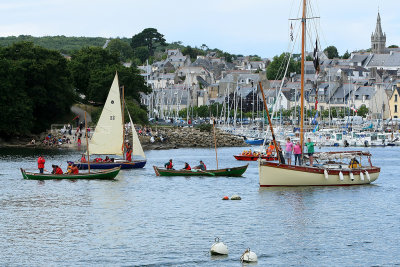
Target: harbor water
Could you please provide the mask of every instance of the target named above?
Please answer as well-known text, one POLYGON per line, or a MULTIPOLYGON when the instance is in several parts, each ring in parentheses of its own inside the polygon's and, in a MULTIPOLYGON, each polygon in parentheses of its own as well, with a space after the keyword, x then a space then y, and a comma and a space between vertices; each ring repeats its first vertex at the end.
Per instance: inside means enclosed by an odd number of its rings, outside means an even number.
MULTIPOLYGON (((46 169, 51 169, 51 164, 58 164, 65 170, 67 160, 78 160, 81 152, 64 150, 0 149, 0 177, 2 182, 0 189, 0 266, 242 266, 239 258, 248 247, 258 255, 258 266, 385 266, 400 265, 400 147, 395 147, 368 148, 373 155, 373 164, 382 167, 379 179, 372 185, 347 187, 326 187, 260 188, 258 182, 258 171, 257 162, 251 162, 245 176, 238 178, 204 177, 156 177, 152 165, 161 166, 172 157, 176 168, 182 168, 186 161, 193 167, 202 159, 209 169, 216 167, 214 149, 185 149, 146 151, 148 162, 144 169, 125 170, 120 172, 115 181, 37 181, 23 180, 19 167, 35 170, 37 158, 41 152, 46 158, 46 169), (225 257, 212 257, 208 252, 216 236, 229 247, 229 255, 225 257), (222 201, 223 196, 241 195, 242 201, 222 201)), ((237 166, 247 163, 234 160, 233 154, 240 153, 244 148, 220 148, 218 152, 219 168, 237 166)))

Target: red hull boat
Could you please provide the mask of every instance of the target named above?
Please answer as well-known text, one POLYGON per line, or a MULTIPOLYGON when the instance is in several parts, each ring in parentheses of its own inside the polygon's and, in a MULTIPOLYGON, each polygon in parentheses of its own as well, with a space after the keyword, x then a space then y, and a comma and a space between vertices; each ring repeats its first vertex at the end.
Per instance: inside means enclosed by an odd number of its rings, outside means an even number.
POLYGON ((259 156, 247 155, 234 155, 234 156, 237 160, 244 161, 256 161, 260 158, 265 160, 268 161, 274 161, 278 160, 278 158, 273 156, 269 156, 263 155, 259 156))

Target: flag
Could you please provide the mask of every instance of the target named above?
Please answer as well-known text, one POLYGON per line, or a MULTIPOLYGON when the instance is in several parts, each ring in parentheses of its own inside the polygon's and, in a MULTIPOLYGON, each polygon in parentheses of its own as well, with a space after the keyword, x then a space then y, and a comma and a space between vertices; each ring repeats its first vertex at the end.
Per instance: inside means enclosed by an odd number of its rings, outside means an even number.
POLYGON ((351 111, 352 110, 356 113, 359 111, 353 107, 351 107, 351 111))
POLYGON ((317 124, 318 112, 317 110, 314 119, 313 117, 312 124, 317 124))
POLYGON ((317 40, 316 40, 313 56, 314 56, 314 60, 313 60, 315 71, 316 69, 316 74, 318 74, 320 70, 320 67, 318 53, 318 44, 317 40))
POLYGON ((290 31, 290 36, 292 42, 294 40, 293 33, 293 27, 291 22, 290 31))
MULTIPOLYGON (((317 110, 318 104, 318 95, 316 95, 315 98, 315 110, 317 110)), ((318 92, 315 93, 318 94, 318 92)))
POLYGON ((314 133, 319 130, 319 124, 318 124, 314 127, 313 132, 314 133))

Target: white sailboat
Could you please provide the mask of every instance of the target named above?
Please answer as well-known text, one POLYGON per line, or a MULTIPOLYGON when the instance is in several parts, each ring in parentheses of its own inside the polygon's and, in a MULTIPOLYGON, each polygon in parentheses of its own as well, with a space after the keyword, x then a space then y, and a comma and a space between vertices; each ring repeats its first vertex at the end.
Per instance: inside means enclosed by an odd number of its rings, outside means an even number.
MULTIPOLYGON (((369 152, 355 151, 347 151, 343 152, 337 152, 315 153, 314 157, 317 164, 311 165, 305 165, 303 156, 303 165, 300 166, 288 165, 281 161, 282 154, 279 155, 280 162, 270 162, 263 160, 259 160, 259 182, 261 187, 280 186, 342 186, 368 184, 374 181, 378 178, 380 172, 380 168, 372 165, 371 160, 371 155, 369 152), (363 156, 368 159, 367 163, 362 162, 363 156)), ((301 109, 300 132, 300 140, 302 151, 304 146, 304 78, 305 42, 306 30, 305 23, 307 19, 306 14, 306 7, 307 1, 303 0, 303 9, 301 21, 302 23, 302 47, 301 70, 301 109)), ((261 83, 258 83, 263 96, 264 104, 268 117, 273 141, 278 155, 279 153, 273 129, 261 83)))
MULTIPOLYGON (((123 108, 121 104, 121 100, 120 89, 118 79, 118 74, 116 73, 104 106, 98 122, 89 144, 90 148, 90 155, 109 155, 124 156, 125 141, 124 135, 123 108)), ((138 168, 143 168, 146 163, 146 158, 138 137, 129 112, 128 112, 130 120, 132 133, 132 151, 131 155, 139 156, 143 159, 136 160, 118 159, 111 158, 108 162, 98 160, 90 163, 90 168, 95 169, 107 169, 119 166, 123 169, 138 168)), ((80 169, 87 169, 88 165, 87 162, 75 162, 80 169)))

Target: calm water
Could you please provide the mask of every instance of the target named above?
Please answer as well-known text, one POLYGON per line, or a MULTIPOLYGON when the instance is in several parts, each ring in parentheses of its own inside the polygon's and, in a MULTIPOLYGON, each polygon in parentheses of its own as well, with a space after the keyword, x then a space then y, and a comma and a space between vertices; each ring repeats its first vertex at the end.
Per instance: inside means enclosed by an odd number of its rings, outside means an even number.
MULTIPOLYGON (((18 168, 35 168, 39 151, 20 149, 0 149, 0 177, 2 181, 0 192, 0 265, 23 266, 183 266, 241 266, 239 259, 244 250, 249 247, 259 256, 258 266, 274 265, 279 266, 345 266, 400 265, 400 148, 370 148, 374 156, 374 164, 382 167, 381 175, 373 185, 349 187, 311 187, 260 189, 258 185, 258 174, 257 163, 251 163, 243 178, 156 177, 151 166, 164 164, 169 158, 173 158, 176 166, 181 167, 186 160, 193 166, 202 158, 210 169, 215 167, 215 155, 213 149, 184 149, 146 152, 148 163, 144 169, 121 171, 116 181, 49 181, 43 182, 23 180, 18 168), (216 235, 229 246, 229 255, 224 258, 213 258, 208 253, 216 235), (221 201, 222 196, 240 194, 242 201, 221 201)), ((79 159, 79 152, 57 151, 44 151, 47 160, 46 168, 50 169, 51 163, 59 163, 65 170, 66 160, 79 159)), ((220 167, 241 165, 231 154, 243 151, 240 147, 219 149, 220 167)))

